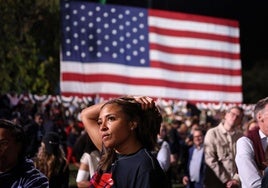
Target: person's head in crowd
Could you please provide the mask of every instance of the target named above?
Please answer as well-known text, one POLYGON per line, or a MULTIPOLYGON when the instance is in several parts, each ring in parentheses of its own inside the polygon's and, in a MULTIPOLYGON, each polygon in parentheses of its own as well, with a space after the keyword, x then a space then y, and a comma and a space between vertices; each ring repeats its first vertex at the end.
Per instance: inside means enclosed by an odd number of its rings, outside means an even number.
POLYGON ((61 169, 63 164, 65 165, 66 163, 66 159, 64 151, 60 143, 60 139, 58 134, 54 132, 48 132, 43 138, 41 145, 38 151, 37 156, 34 161, 35 162, 35 166, 42 172, 50 179, 50 177, 58 173, 61 169))
POLYGON ((254 118, 250 119, 247 123, 246 121, 244 133, 246 135, 249 133, 247 132, 255 129, 258 128, 258 124, 256 120, 254 118))
POLYGON ((255 106, 254 111, 254 119, 257 121, 258 125, 263 133, 267 136, 268 136, 268 97, 267 97, 258 101, 255 106))
POLYGON ((34 120, 40 127, 44 122, 44 117, 43 113, 39 112, 37 112, 34 116, 34 120))
POLYGON ((248 130, 252 130, 258 127, 258 125, 256 121, 257 120, 251 119, 248 123, 248 128, 247 126, 248 130))
POLYGON ((185 140, 189 134, 189 130, 188 126, 184 123, 182 123, 180 127, 177 129, 180 137, 182 140, 185 140))
POLYGON ((180 128, 180 127, 182 123, 182 121, 181 120, 173 119, 171 122, 172 127, 176 129, 180 128))
POLYGON ((48 155, 56 155, 61 151, 60 148, 60 139, 58 134, 54 132, 48 132, 44 137, 42 143, 43 141, 43 144, 45 151, 48 155))
POLYGON ((237 106, 233 106, 229 108, 226 112, 223 119, 223 124, 225 128, 225 129, 229 131, 235 129, 236 127, 237 129, 239 125, 240 127, 243 119, 244 112, 243 114, 243 109, 241 107, 237 106))
POLYGON ((193 131, 196 129, 200 129, 200 126, 198 122, 195 122, 191 124, 190 129, 191 127, 190 133, 193 134, 193 131))
POLYGON ((12 112, 11 116, 10 121, 14 122, 16 124, 21 124, 22 120, 22 118, 20 112, 14 111, 16 112, 12 112))
POLYGON ((0 172, 4 172, 10 169, 20 162, 20 160, 24 160, 25 151, 24 150, 26 141, 25 140, 25 135, 22 127, 19 125, 11 121, 3 119, 0 119, 0 172))
POLYGON ((203 145, 204 139, 204 134, 202 129, 201 128, 197 128, 195 129, 194 129, 192 133, 193 139, 193 144, 197 147, 201 147, 199 146, 203 145))
POLYGON ((159 141, 160 140, 167 140, 168 139, 167 134, 168 136, 168 128, 167 123, 162 122, 161 125, 158 136, 159 141))

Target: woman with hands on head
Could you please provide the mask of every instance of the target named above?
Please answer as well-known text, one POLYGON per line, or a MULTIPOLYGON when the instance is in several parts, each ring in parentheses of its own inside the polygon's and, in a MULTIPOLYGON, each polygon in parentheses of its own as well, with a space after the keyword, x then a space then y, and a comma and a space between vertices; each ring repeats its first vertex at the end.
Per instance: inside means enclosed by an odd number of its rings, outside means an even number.
POLYGON ((162 120, 162 117, 155 104, 152 98, 146 97, 128 97, 130 96, 117 98, 91 106, 83 110, 81 114, 81 118, 87 132, 94 143, 102 153, 97 171, 90 181, 92 187, 140 188, 165 188, 167 185, 167 179, 157 160, 151 152, 157 147, 157 138, 162 120))

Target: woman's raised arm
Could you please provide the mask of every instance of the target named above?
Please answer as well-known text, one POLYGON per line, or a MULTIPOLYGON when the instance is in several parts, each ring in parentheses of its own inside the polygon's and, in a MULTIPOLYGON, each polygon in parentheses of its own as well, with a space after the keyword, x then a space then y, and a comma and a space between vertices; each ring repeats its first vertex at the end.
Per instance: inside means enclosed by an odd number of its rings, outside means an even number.
POLYGON ((102 149, 102 139, 99 130, 99 126, 97 122, 97 120, 99 116, 101 106, 105 103, 103 102, 101 103, 95 104, 82 110, 81 115, 81 119, 86 131, 91 139, 95 145, 99 150, 100 152, 102 149))

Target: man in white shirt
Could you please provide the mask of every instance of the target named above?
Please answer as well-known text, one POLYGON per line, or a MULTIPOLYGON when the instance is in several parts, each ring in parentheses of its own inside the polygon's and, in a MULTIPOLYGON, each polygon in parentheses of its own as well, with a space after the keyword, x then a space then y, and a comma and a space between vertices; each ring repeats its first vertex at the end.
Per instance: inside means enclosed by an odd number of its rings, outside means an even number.
POLYGON ((268 186, 261 185, 264 171, 266 167, 265 161, 267 163, 265 155, 265 151, 268 146, 268 138, 267 140, 268 132, 268 97, 260 100, 256 103, 254 111, 254 117, 258 124, 258 128, 249 132, 248 135, 241 137, 237 142, 237 152, 235 160, 238 168, 238 173, 242 184, 242 188, 260 188, 261 186, 265 187, 268 186))

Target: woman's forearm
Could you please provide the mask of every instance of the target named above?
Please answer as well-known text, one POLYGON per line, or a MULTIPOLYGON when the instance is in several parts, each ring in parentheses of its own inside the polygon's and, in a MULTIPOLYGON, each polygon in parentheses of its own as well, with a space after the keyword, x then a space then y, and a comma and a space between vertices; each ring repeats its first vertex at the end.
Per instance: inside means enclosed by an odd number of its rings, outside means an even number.
POLYGON ((101 136, 99 130, 99 125, 97 124, 97 120, 99 116, 100 109, 104 102, 103 102, 91 106, 82 110, 81 115, 81 119, 86 131, 93 142, 100 151, 102 148, 102 143, 101 136))

